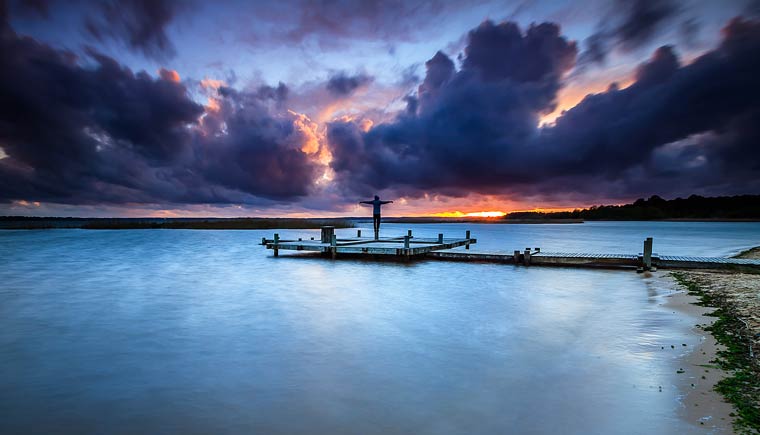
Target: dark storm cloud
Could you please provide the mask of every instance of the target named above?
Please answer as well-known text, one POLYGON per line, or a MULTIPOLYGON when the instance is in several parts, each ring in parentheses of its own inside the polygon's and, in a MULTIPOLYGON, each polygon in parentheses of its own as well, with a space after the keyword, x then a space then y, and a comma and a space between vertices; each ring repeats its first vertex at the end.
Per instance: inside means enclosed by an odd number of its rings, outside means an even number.
MULTIPOLYGON (((597 24, 597 30, 584 41, 584 49, 580 59, 582 63, 591 62, 604 62, 610 51, 618 47, 627 51, 639 48, 650 42, 679 15, 680 10, 676 1, 672 0, 616 0, 607 16, 597 24)), ((696 29, 692 23, 690 32, 696 29)))
POLYGON ((22 15, 33 15, 45 18, 49 17, 50 3, 48 0, 19 0, 12 3, 15 7, 15 12, 22 15))
POLYGON ((284 83, 280 82, 277 87, 267 85, 263 85, 258 88, 256 92, 259 99, 266 100, 268 99, 280 102, 284 101, 287 98, 289 91, 288 87, 284 83))
POLYGON ((174 56, 175 52, 174 46, 166 34, 166 29, 176 14, 181 3, 177 1, 165 0, 123 0, 119 1, 105 1, 98 3, 97 11, 86 18, 85 27, 90 34, 101 41, 107 38, 119 40, 129 47, 144 54, 145 56, 159 59, 174 56))
POLYGON ((91 51, 86 59, 77 58, 73 53, 56 50, 31 38, 18 36, 3 20, 0 24, 0 88, 0 145, 7 157, 0 159, 0 201, 24 200, 79 204, 256 202, 261 199, 288 200, 304 194, 312 183, 316 165, 299 149, 305 137, 294 125, 293 117, 272 115, 267 102, 284 98, 286 86, 260 88, 248 93, 226 90, 217 98, 218 108, 205 113, 203 107, 189 98, 188 91, 172 71, 162 70, 157 79, 144 72, 135 73, 108 57, 91 51))
MULTIPOLYGON (((720 134, 730 131, 734 135, 743 136, 745 122, 739 120, 756 115, 760 93, 756 78, 760 73, 760 65, 753 54, 760 50, 760 23, 735 19, 724 30, 724 38, 719 47, 685 66, 680 66, 671 46, 662 47, 637 71, 635 83, 627 89, 621 90, 612 89, 604 93, 587 97, 577 106, 558 119, 555 127, 544 129, 537 144, 539 152, 546 152, 555 166, 566 167, 565 172, 573 167, 581 171, 607 172, 611 175, 620 170, 642 162, 658 147, 699 133, 714 132, 720 134)), ((732 147, 727 144, 723 147, 710 147, 708 164, 726 163, 732 147)), ((758 150, 746 150, 746 162, 735 162, 745 167, 759 158, 758 150)), ((714 177, 729 173, 721 170, 714 177)))
POLYGON ((366 85, 372 81, 371 77, 365 74, 358 74, 351 76, 344 72, 339 72, 328 79, 326 86, 327 90, 336 96, 347 96, 351 94, 359 88, 366 85))
POLYGON ((197 137, 197 160, 208 181, 228 188, 272 199, 286 199, 306 195, 317 174, 317 165, 300 149, 305 140, 304 133, 296 128, 291 117, 273 117, 265 103, 273 97, 266 92, 262 95, 261 88, 254 92, 242 92, 223 87, 219 93, 224 96, 220 101, 220 109, 216 112, 209 112, 203 122, 203 134, 197 137))
MULTIPOLYGON (((456 72, 454 62, 446 55, 439 50, 433 57, 425 63, 426 71, 425 79, 418 89, 418 97, 423 101, 428 101, 434 99, 437 94, 439 89, 444 85, 449 82, 456 72)), ((415 107, 411 112, 416 112, 416 100, 414 101, 415 107)))
POLYGON ((466 58, 460 71, 456 72, 452 61, 439 51, 426 65, 428 73, 418 92, 420 103, 416 113, 401 116, 396 122, 379 125, 363 135, 352 123, 333 123, 328 128, 328 139, 332 147, 334 168, 339 181, 363 194, 377 188, 407 186, 405 193, 413 195, 417 189, 441 188, 466 191, 471 188, 492 188, 509 176, 504 160, 514 147, 524 143, 536 134, 535 127, 539 114, 553 110, 561 76, 572 67, 576 51, 575 45, 560 36, 556 25, 546 23, 529 27, 523 34, 514 23, 494 24, 488 20, 469 33, 466 58))
POLYGON ((413 196, 424 193, 511 192, 542 195, 578 191, 590 194, 674 190, 700 188, 723 194, 740 185, 744 189, 758 188, 760 149, 757 145, 760 92, 756 77, 760 76, 756 53, 760 51, 760 23, 736 19, 727 25, 721 45, 684 67, 670 46, 661 47, 637 71, 635 83, 624 90, 612 85, 608 91, 589 96, 558 119, 555 126, 536 128, 540 114, 552 110, 562 74, 572 67, 576 47, 559 36, 556 26, 546 24, 530 27, 524 34, 514 25, 485 23, 470 33, 462 69, 454 73, 440 52, 426 64, 429 73, 418 92, 421 105, 400 115, 394 122, 378 125, 365 134, 352 122, 332 123, 328 129, 336 178, 343 188, 363 194, 382 189, 413 196))

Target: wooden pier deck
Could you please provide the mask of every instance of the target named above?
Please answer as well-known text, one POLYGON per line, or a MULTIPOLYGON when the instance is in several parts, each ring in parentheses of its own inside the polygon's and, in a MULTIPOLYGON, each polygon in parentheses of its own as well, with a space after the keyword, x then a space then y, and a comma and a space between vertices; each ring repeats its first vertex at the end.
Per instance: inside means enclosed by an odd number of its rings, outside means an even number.
POLYGON ((525 250, 515 250, 512 254, 475 252, 456 250, 451 249, 463 246, 468 250, 471 244, 477 243, 477 239, 470 237, 470 231, 466 231, 465 238, 444 238, 444 234, 438 234, 437 238, 414 237, 411 230, 404 236, 381 238, 362 237, 360 229, 355 237, 337 238, 332 227, 323 227, 321 240, 282 240, 277 233, 273 239, 262 239, 261 244, 278 256, 280 250, 305 251, 313 251, 335 258, 340 255, 369 257, 378 256, 393 257, 408 260, 415 258, 435 260, 497 263, 532 266, 600 267, 615 268, 633 268, 641 271, 659 268, 674 269, 747 269, 760 270, 760 260, 716 257, 658 255, 652 252, 653 239, 648 237, 644 242, 644 252, 636 254, 557 252, 542 251, 538 248, 525 248, 525 250))
POLYGON ((274 255, 278 256, 280 250, 306 251, 318 252, 335 257, 340 254, 357 255, 370 255, 393 256, 408 259, 421 256, 434 251, 451 249, 464 246, 468 249, 471 244, 477 243, 476 239, 470 237, 470 231, 466 232, 465 238, 445 238, 440 233, 438 238, 427 238, 413 237, 410 230, 407 236, 381 238, 361 237, 360 231, 356 237, 337 238, 332 232, 326 240, 283 240, 276 234, 274 239, 262 239, 262 245, 274 251, 274 255))
MULTIPOLYGON (((566 252, 531 252, 526 264, 524 251, 518 255, 512 254, 450 251, 427 253, 426 258, 441 260, 501 263, 536 266, 604 267, 619 268, 641 268, 643 263, 643 254, 637 254, 570 253, 566 252)), ((760 260, 717 257, 675 256, 652 254, 650 267, 668 269, 716 269, 741 268, 760 269, 760 260)))

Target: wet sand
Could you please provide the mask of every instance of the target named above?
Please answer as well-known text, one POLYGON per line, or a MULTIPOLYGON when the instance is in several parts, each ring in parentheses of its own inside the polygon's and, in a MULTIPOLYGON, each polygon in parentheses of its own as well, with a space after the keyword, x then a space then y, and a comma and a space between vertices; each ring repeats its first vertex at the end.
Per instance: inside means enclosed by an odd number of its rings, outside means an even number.
MULTIPOLYGON (((683 392, 682 401, 682 417, 691 424, 707 429, 709 433, 734 433, 732 413, 736 412, 734 406, 726 402, 721 394, 714 390, 715 384, 728 375, 714 364, 717 352, 724 349, 709 332, 704 331, 705 327, 713 324, 717 318, 704 315, 715 310, 715 307, 703 307, 696 304, 700 298, 688 294, 667 272, 662 271, 655 274, 665 288, 670 288, 674 292, 666 296, 667 300, 664 306, 686 316, 685 319, 695 320, 692 332, 700 337, 699 344, 691 349, 681 360, 676 380, 678 388, 683 392)), ((730 271, 706 270, 683 272, 689 279, 697 282, 702 290, 710 294, 723 296, 733 309, 732 312, 747 326, 750 342, 755 354, 760 350, 760 274, 743 271, 730 271)), ((760 247, 755 247, 736 256, 738 258, 760 258, 760 247)))
POLYGON ((705 433, 728 434, 734 433, 732 428, 733 420, 730 415, 734 410, 732 405, 724 401, 723 396, 714 390, 715 384, 727 374, 711 362, 716 356, 716 352, 722 348, 711 334, 702 329, 715 322, 715 318, 704 315, 714 309, 695 305, 699 298, 688 294, 685 290, 681 290, 667 272, 658 272, 658 279, 662 280, 664 285, 672 289, 672 293, 666 296, 664 306, 684 318, 684 322, 690 322, 691 332, 699 337, 697 346, 687 346, 687 353, 676 361, 674 384, 681 393, 681 417, 695 428, 703 429, 705 433))

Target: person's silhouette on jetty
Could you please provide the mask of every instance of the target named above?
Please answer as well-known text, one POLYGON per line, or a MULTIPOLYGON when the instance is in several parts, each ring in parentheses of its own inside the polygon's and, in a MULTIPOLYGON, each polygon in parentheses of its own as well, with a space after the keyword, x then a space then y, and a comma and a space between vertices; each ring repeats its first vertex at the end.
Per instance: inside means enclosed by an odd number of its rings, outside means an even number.
POLYGON ((381 206, 385 204, 392 203, 394 201, 383 201, 379 199, 379 196, 375 195, 374 200, 368 201, 362 201, 358 203, 363 204, 368 204, 373 205, 373 216, 374 236, 376 240, 379 238, 379 231, 381 219, 381 206))

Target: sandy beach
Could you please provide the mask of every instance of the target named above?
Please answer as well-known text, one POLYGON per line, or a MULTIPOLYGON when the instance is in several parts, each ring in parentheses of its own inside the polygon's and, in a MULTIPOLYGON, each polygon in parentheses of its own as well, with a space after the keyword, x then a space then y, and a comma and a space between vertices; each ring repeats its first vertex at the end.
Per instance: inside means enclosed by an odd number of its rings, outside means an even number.
MULTIPOLYGON (((677 372, 678 376, 677 385, 682 392, 683 418, 693 425, 708 429, 713 433, 757 433, 757 413, 759 408, 757 384, 758 362, 756 357, 760 343, 760 275, 746 271, 693 271, 679 272, 677 280, 672 273, 661 271, 656 273, 665 288, 673 288, 673 293, 666 295, 667 301, 664 306, 695 320, 692 332, 699 337, 699 344, 691 349, 683 358, 677 372), (732 330, 723 324, 715 326, 720 319, 738 320, 739 330, 732 330), (727 401, 726 390, 744 404, 742 410, 727 401), (683 281, 693 283, 705 297, 684 289, 683 281), (747 374, 756 381, 747 383, 740 380, 747 374), (726 346, 725 336, 733 337, 738 343, 733 341, 726 346), (731 393, 737 384, 742 386, 735 392, 731 393), (701 301, 708 301, 708 306, 699 305, 701 301), (737 361, 735 354, 745 357, 737 361)), ((737 258, 760 258, 760 248, 754 248, 739 254, 737 258)))

